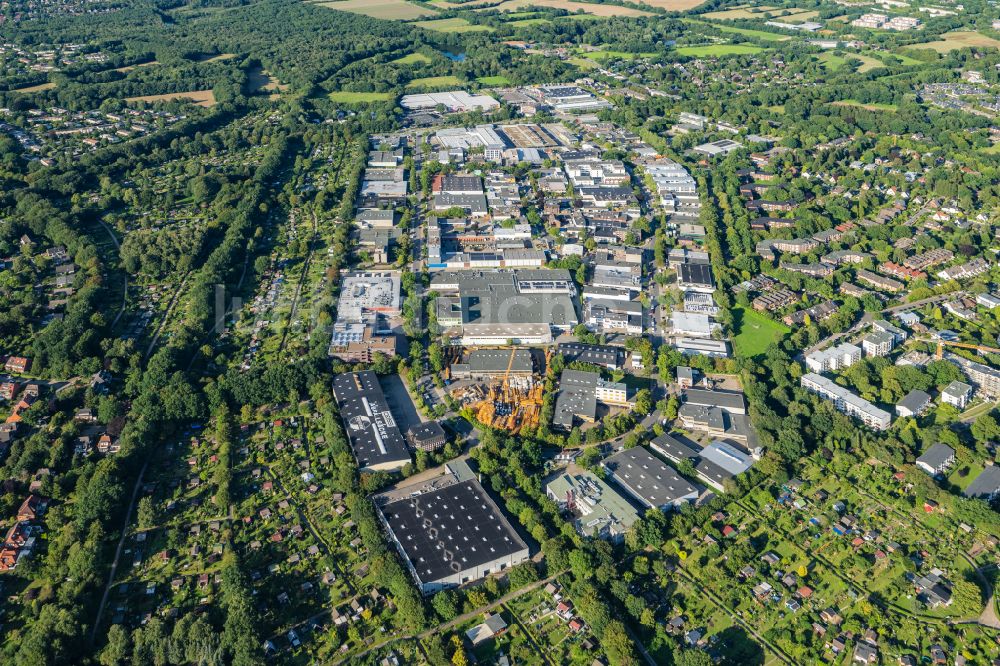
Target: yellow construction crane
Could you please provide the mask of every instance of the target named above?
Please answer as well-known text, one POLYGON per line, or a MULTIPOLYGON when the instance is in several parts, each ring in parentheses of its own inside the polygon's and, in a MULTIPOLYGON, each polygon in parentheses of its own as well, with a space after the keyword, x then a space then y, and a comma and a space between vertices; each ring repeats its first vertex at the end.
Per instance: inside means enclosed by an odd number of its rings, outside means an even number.
POLYGON ((974 344, 939 340, 937 343, 935 358, 939 360, 943 357, 943 349, 944 345, 952 346, 967 349, 972 349, 982 353, 989 353, 1000 354, 1000 349, 974 344))

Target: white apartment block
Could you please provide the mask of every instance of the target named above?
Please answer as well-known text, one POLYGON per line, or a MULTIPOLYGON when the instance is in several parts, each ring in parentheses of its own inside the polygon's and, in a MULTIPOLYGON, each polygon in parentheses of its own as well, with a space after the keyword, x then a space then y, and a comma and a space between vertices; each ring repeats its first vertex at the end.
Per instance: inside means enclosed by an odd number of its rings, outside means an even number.
POLYGON ((807 367, 814 372, 832 371, 849 367, 862 359, 862 349, 850 343, 844 343, 826 350, 816 351, 808 354, 805 359, 807 367))
POLYGON ((871 429, 880 430, 887 429, 891 423, 891 417, 890 413, 877 407, 843 387, 822 376, 815 373, 807 373, 800 378, 801 386, 806 389, 834 403, 837 410, 860 420, 871 429))
POLYGON ((886 356, 893 350, 895 343, 895 338, 892 333, 884 331, 874 331, 866 335, 862 340, 862 347, 866 355, 871 356, 886 356))

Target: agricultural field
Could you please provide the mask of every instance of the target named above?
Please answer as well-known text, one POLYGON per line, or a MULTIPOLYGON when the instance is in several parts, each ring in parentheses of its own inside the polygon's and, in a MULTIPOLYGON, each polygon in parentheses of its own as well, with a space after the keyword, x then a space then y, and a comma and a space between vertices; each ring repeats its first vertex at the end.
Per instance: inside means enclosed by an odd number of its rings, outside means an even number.
POLYGON ((940 53, 946 53, 953 50, 972 47, 983 47, 1000 48, 1000 41, 978 32, 970 31, 956 31, 942 34, 940 39, 935 41, 912 45, 907 48, 914 48, 931 49, 940 53))
POLYGON ((558 9, 564 9, 571 12, 581 11, 585 13, 600 17, 625 16, 629 17, 650 15, 651 13, 636 9, 614 5, 579 2, 571 0, 506 0, 488 9, 500 11, 515 10, 527 7, 550 7, 558 9))
POLYGON ((216 100, 212 90, 199 90, 184 92, 141 96, 126 98, 125 102, 145 102, 154 103, 163 101, 186 100, 206 108, 216 105, 216 100))
POLYGON ((734 55, 748 55, 762 52, 764 49, 757 46, 742 44, 717 44, 713 45, 691 46, 680 47, 674 50, 679 55, 699 58, 710 57, 720 57, 734 55))
POLYGON ((31 93, 54 89, 56 87, 56 83, 52 82, 47 82, 47 83, 15 89, 14 92, 23 93, 31 93))
POLYGON ((656 8, 668 11, 687 11, 698 7, 704 4, 705 0, 640 0, 641 4, 645 4, 656 8))
POLYGON ((745 357, 752 357, 763 353, 772 343, 776 343, 790 331, 788 327, 781 323, 772 320, 750 308, 734 308, 734 321, 739 322, 737 335, 733 339, 733 344, 737 355, 745 357))
POLYGON ((473 32, 490 32, 494 30, 491 26, 481 25, 475 25, 463 18, 458 17, 454 18, 439 19, 424 21, 419 21, 413 24, 425 29, 440 32, 458 33, 473 32))
POLYGON ((710 12, 700 15, 705 18, 723 20, 728 20, 751 19, 770 16, 771 12, 778 12, 782 10, 766 5, 761 5, 756 7, 744 6, 725 10, 710 12))
POLYGON ((404 21, 418 19, 435 15, 434 11, 413 3, 402 0, 342 0, 328 1, 314 3, 318 6, 336 10, 363 14, 375 18, 404 21))
POLYGON ((819 15, 819 11, 799 11, 797 10, 787 15, 773 14, 772 17, 786 23, 797 24, 813 20, 819 15))

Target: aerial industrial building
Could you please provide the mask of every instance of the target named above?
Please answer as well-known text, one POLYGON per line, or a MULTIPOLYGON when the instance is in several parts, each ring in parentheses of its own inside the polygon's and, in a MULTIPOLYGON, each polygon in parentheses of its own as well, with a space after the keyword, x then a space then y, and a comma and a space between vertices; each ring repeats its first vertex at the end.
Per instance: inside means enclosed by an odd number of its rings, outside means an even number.
POLYGON ((334 378, 333 391, 349 441, 360 469, 376 471, 396 471, 411 461, 405 441, 389 408, 376 374, 370 370, 356 373, 344 373, 334 378))
POLYGON ((445 474, 413 486, 375 496, 374 501, 380 518, 392 541, 423 594, 431 594, 440 590, 461 585, 510 568, 528 559, 529 548, 481 485, 472 471, 464 461, 454 461, 445 466, 445 474))

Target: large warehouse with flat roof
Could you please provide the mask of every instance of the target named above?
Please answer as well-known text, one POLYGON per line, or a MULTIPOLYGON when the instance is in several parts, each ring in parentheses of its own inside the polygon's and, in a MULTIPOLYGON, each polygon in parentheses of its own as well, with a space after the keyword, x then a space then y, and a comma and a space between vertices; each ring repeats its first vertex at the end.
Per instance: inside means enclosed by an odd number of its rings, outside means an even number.
POLYGON ((622 451, 604 460, 601 465, 615 482, 645 507, 666 510, 678 507, 697 498, 699 493, 695 487, 683 478, 673 469, 642 446, 636 446, 622 451))
POLYGON ((462 90, 455 91, 424 93, 405 95, 400 99, 400 104, 406 111, 425 110, 432 110, 441 105, 451 112, 463 112, 475 110, 487 111, 499 108, 499 101, 488 95, 474 95, 462 90))
POLYGON ((440 590, 465 584, 514 566, 528 559, 528 546, 510 524, 500 509, 488 495, 464 461, 454 461, 445 467, 446 473, 420 484, 376 496, 374 500, 384 526, 423 594, 431 594, 440 590))
POLYGON ((411 461, 405 441, 389 408, 376 374, 370 370, 356 373, 344 373, 334 378, 333 392, 336 399, 349 441, 360 469, 365 470, 396 471, 411 461))

